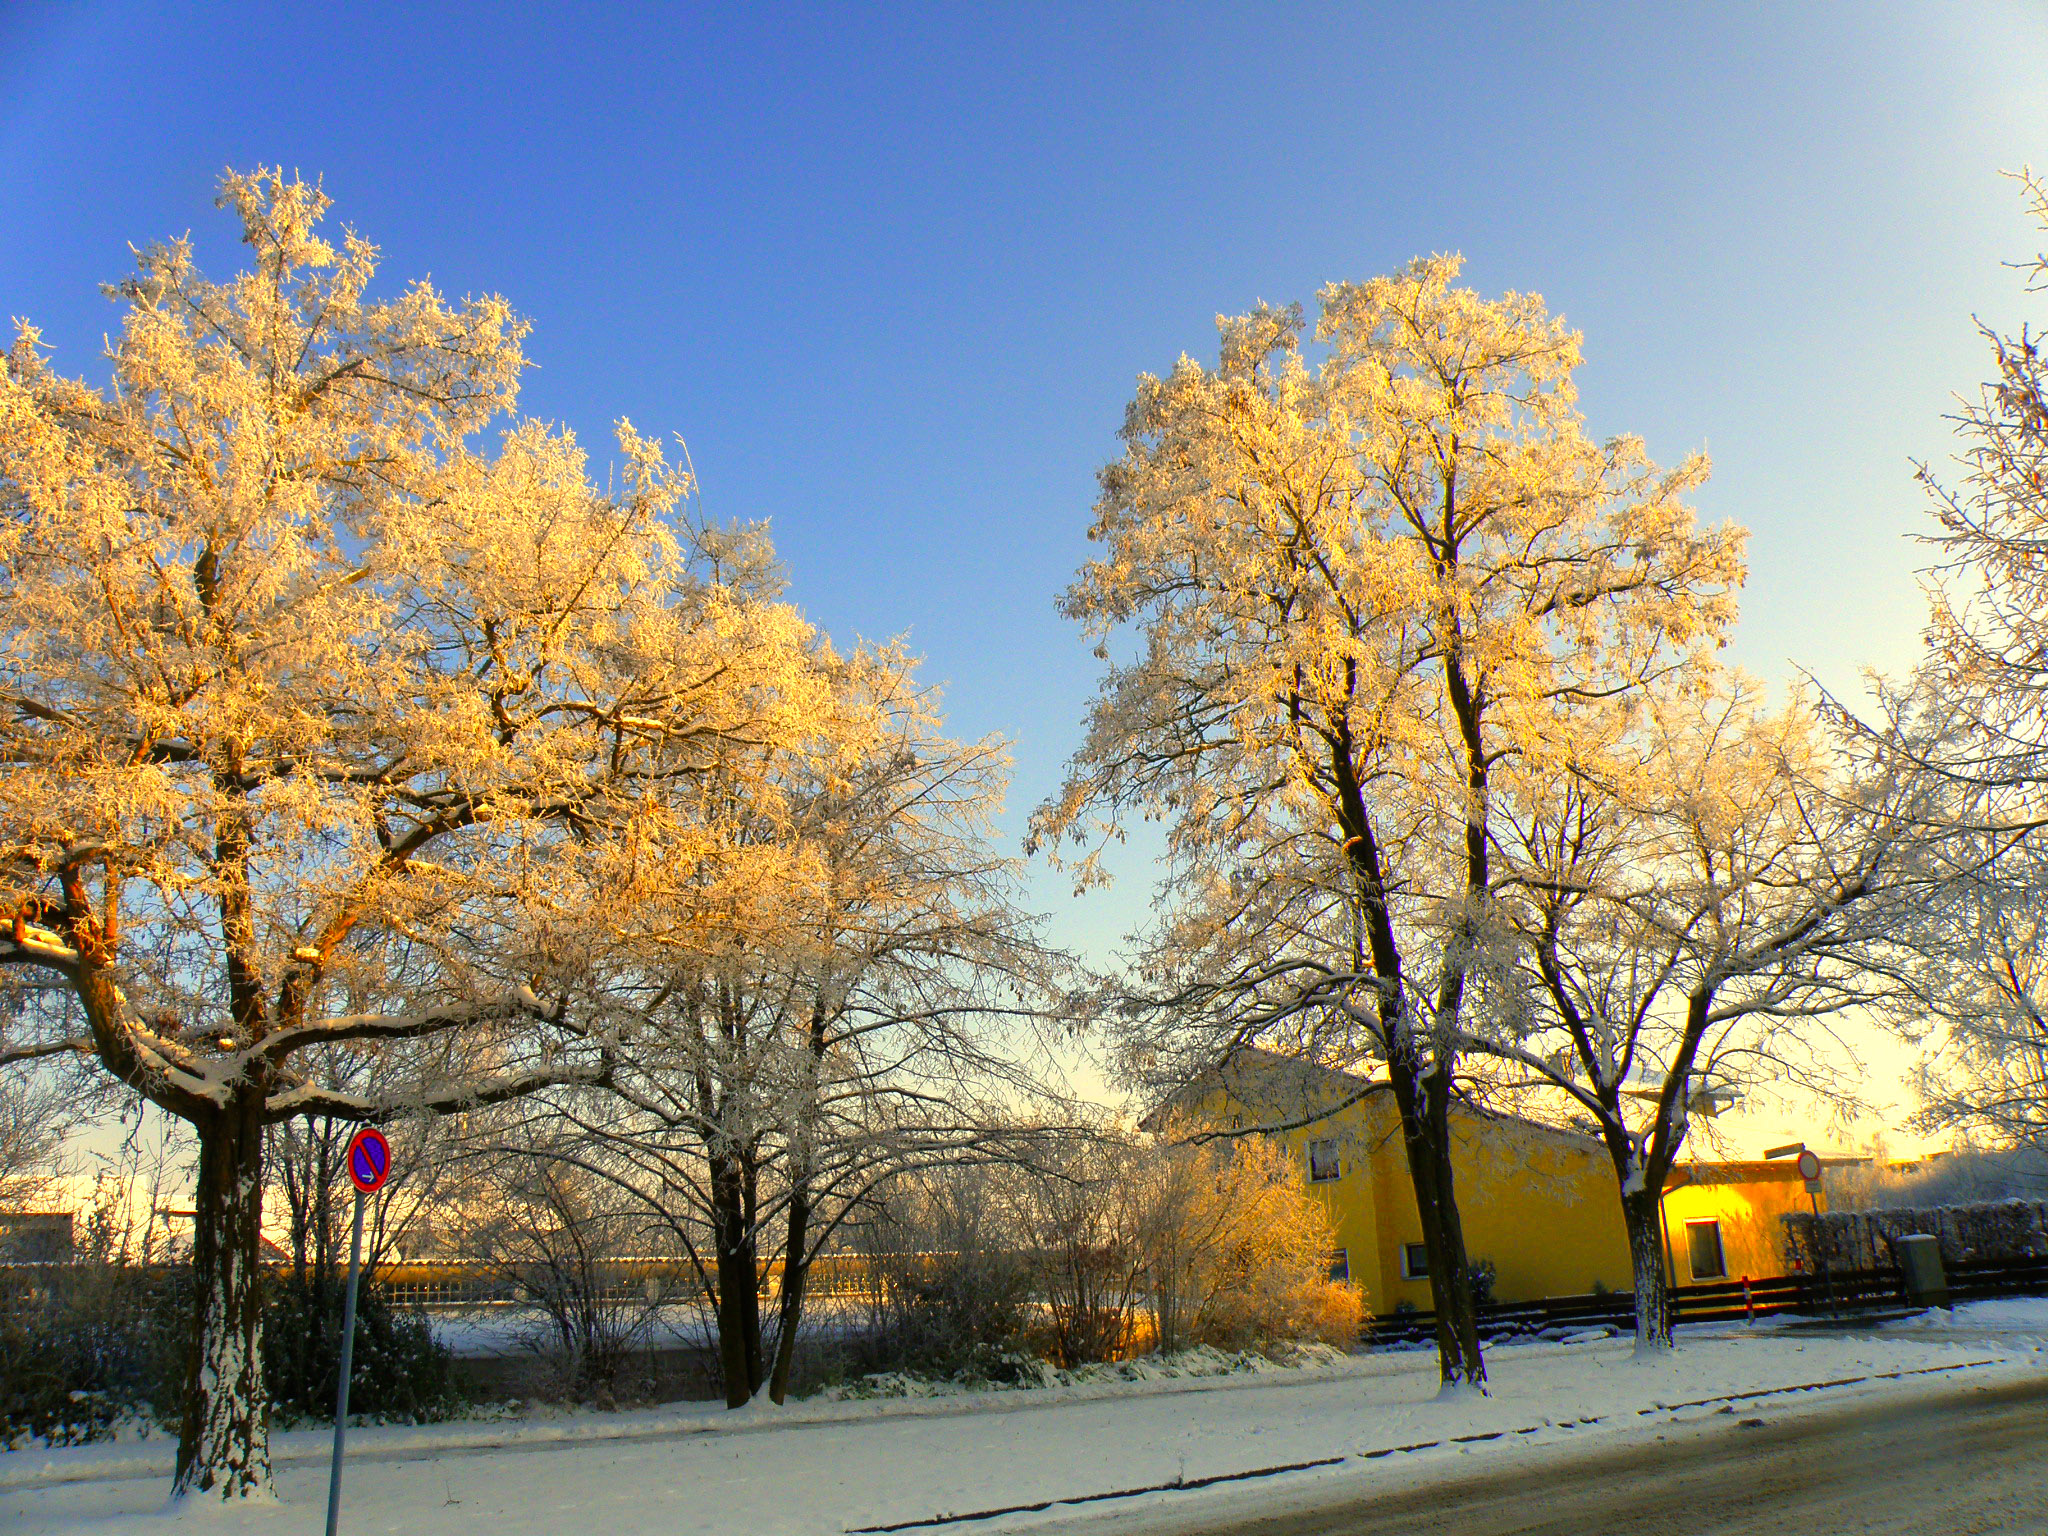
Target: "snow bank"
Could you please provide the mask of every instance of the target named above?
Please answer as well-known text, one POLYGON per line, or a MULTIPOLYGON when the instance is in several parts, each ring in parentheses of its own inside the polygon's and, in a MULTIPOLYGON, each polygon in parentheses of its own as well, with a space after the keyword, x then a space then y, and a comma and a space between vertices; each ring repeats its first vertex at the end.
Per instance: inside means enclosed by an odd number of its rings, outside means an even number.
POLYGON ((1344 1352, 1326 1344, 1308 1342, 1285 1345, 1271 1355, 1254 1351, 1227 1352, 1207 1345, 1169 1355, 1149 1355, 1122 1362, 1091 1364, 1072 1369, 1058 1368, 1043 1360, 1013 1355, 1018 1379, 1006 1383, 963 1378, 939 1379, 892 1372, 870 1375, 819 1394, 821 1401, 851 1401, 890 1398, 940 1398, 978 1392, 1027 1390, 1121 1383, 1140 1383, 1251 1374, 1332 1366, 1348 1358, 1344 1352))
MULTIPOLYGON (((1730 1332, 1688 1339, 1668 1360, 1636 1363, 1631 1340, 1507 1347, 1492 1351, 1493 1396, 1439 1399, 1433 1357, 1370 1354, 1291 1371, 1102 1382, 934 1399, 809 1402, 786 1409, 665 1411, 354 1432, 346 1488, 349 1528, 534 1536, 565 1530, 811 1536, 1004 1508, 1018 1512, 958 1530, 975 1533, 1131 1506, 1113 1498, 1077 1507, 1059 1502, 1131 1490, 1210 1484, 1282 1466, 1288 1479, 1346 1476, 1364 1490, 1444 1459, 1581 1444, 1589 1437, 1700 1416, 1781 1391, 1800 1401, 1942 1381, 1942 1373, 1987 1375, 2042 1369, 2042 1352, 2030 1342, 1730 1332)), ((138 1457, 141 1447, 90 1447, 0 1459, 0 1527, 83 1533, 155 1530, 166 1521, 167 1456, 138 1457)), ((316 1433, 278 1435, 279 1487, 287 1519, 316 1518, 324 1487, 324 1443, 316 1433)), ((210 1529, 279 1531, 279 1511, 208 1511, 210 1529)), ((1201 1490, 1144 1494, 1167 1501, 1205 1497, 1201 1490)))
POLYGON ((1935 1330, 2009 1335, 2015 1338, 2048 1338, 2048 1297, 2015 1297, 1986 1299, 1959 1304, 1952 1309, 1933 1308, 1882 1326, 1885 1332, 1900 1336, 1935 1330))

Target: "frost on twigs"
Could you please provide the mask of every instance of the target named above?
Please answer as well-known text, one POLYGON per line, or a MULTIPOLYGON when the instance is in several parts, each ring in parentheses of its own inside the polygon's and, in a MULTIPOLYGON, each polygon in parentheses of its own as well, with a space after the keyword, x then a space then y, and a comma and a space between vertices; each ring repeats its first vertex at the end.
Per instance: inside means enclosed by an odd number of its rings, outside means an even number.
MULTIPOLYGON (((1732 525, 1701 527, 1687 502, 1708 472, 1703 456, 1660 470, 1635 438, 1590 439, 1575 407, 1580 338, 1529 293, 1489 299, 1458 285, 1460 259, 1438 254, 1386 276, 1323 288, 1314 325, 1298 306, 1222 318, 1216 366, 1183 357, 1164 377, 1142 377, 1125 418, 1122 456, 1102 470, 1091 535, 1100 550, 1065 593, 1062 610, 1113 656, 1064 783, 1033 817, 1036 846, 1076 857, 1080 883, 1098 879, 1097 853, 1136 818, 1163 822, 1169 863, 1159 922, 1137 940, 1134 973, 1120 991, 1124 1059, 1147 1090, 1166 1095, 1259 1049, 1340 1074, 1386 1072, 1400 1112, 1450 1380, 1484 1380, 1448 1153, 1450 1102, 1470 1013, 1512 995, 1514 933, 1499 908, 1512 872, 1494 864, 1502 780, 1511 773, 1568 774, 1582 734, 1577 703, 1630 698, 1718 646, 1733 620, 1746 536, 1732 525)), ((1303 1126, 1348 1107, 1340 1093, 1330 1102, 1251 1105, 1241 1130, 1303 1126)))
POLYGON ((261 1393, 231 1276, 256 1264, 264 1124, 299 1114, 368 1122, 404 1110, 451 1111, 606 1078, 613 1040, 570 1000, 589 913, 656 847, 706 899, 673 919, 708 931, 724 920, 718 895, 762 876, 719 784, 744 790, 764 744, 812 742, 830 728, 816 636, 776 595, 779 579, 759 532, 706 530, 684 515, 691 477, 623 421, 607 490, 567 431, 512 418, 527 327, 497 295, 452 302, 424 281, 378 294, 376 248, 358 235, 322 236, 327 195, 274 169, 225 176, 220 201, 240 221, 250 267, 222 282, 202 275, 187 241, 143 248, 133 277, 109 290, 123 308, 106 388, 60 376, 24 324, 0 375, 0 959, 65 989, 71 1007, 0 1024, 0 1064, 74 1050, 188 1124, 236 1173, 200 1187, 197 1223, 221 1257, 200 1298, 180 1486, 247 1494, 267 1486, 261 1393), (338 1088, 338 1062, 380 1061, 370 1091, 338 1088))

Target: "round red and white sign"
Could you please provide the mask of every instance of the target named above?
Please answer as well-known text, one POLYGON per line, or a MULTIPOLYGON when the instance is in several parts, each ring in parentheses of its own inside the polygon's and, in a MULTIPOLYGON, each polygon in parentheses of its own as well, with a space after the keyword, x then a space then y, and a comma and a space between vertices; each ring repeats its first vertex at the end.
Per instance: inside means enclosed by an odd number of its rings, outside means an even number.
POLYGON ((1800 1151, 1797 1164, 1799 1173, 1803 1179, 1810 1181, 1819 1179, 1822 1171, 1820 1159, 1811 1149, 1800 1151))

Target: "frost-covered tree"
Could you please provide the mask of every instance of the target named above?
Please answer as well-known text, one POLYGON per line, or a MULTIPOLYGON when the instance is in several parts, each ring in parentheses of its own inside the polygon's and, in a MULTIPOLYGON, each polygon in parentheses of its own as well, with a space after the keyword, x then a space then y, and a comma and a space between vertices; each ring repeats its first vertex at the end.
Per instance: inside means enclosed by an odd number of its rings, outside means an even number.
POLYGON ((830 740, 760 748, 751 762, 741 836, 752 856, 780 871, 768 904, 759 885, 733 888, 736 907, 713 940, 677 910, 699 901, 682 873, 650 857, 637 884, 618 887, 594 977, 595 1011, 624 1046, 604 1091, 551 1099, 552 1114, 591 1143, 590 1168, 631 1188, 691 1251, 716 1327, 728 1405, 787 1395, 812 1262, 879 1186, 915 1167, 1012 1155, 1017 1111, 1041 1092, 1028 1067, 1033 1025, 1055 1006, 1059 964, 1016 903, 1014 865, 993 852, 989 827, 1007 776, 1000 742, 953 742, 939 733, 933 700, 899 646, 871 646, 830 662, 835 728, 830 740))
POLYGON ((1697 1113, 1711 1114, 1741 1093, 1795 1084, 1826 1096, 1841 1093, 1841 1047, 1824 1029, 1831 1016, 1895 991, 1900 963, 1894 944, 1911 908, 1940 893, 1948 876, 1939 812, 1945 794, 1906 756, 1865 750, 1857 762, 1803 700, 1772 712, 1750 680, 1698 669, 1679 683, 1607 711, 1608 732, 1576 731, 1577 756, 1559 767, 1503 773, 1494 824, 1503 875, 1498 910, 1515 935, 1512 965, 1469 1016, 1467 1049, 1518 1069, 1593 1122, 1613 1164, 1632 1256, 1638 1350, 1670 1346, 1671 1326, 1659 1209, 1663 1188, 1697 1113))
POLYGON ((1064 787, 1036 816, 1038 840, 1098 845, 1139 812, 1167 822, 1169 919, 1142 943, 1142 977, 1124 1003, 1127 1057, 1143 1080, 1166 1089, 1260 1042, 1344 1071, 1383 1065, 1396 1098, 1428 1253, 1444 1380, 1484 1384, 1452 1174, 1449 1118, 1463 1011, 1494 927, 1493 778, 1505 760, 1568 757, 1569 701, 1624 695, 1718 638, 1733 614, 1744 539, 1731 527, 1700 531, 1682 499, 1707 473, 1702 459, 1659 473, 1636 440, 1590 441, 1574 406, 1579 340, 1532 295, 1488 300, 1455 284, 1460 261, 1439 255, 1388 277, 1323 290, 1315 367, 1302 358, 1304 316, 1292 307, 1223 320, 1219 367, 1183 359, 1166 379, 1143 378, 1124 425, 1125 456, 1104 470, 1092 535, 1105 549, 1068 591, 1063 608, 1106 647, 1135 627, 1139 654, 1111 666, 1064 787))
POLYGON ((1923 955, 1910 1005, 1898 1011, 1898 1022, 1926 1047, 1919 1071, 1920 1128, 1983 1138, 1995 1147, 2048 1151, 2048 916, 2048 872, 2037 840, 1990 831, 1977 840, 1985 859, 1938 902, 1914 916, 1911 933, 1923 955))
MULTIPOLYGON (((1947 562, 1937 572, 1928 680, 1945 698, 1966 703, 1967 723, 1928 755, 1928 763, 1975 799, 1976 864, 1939 905, 1918 914, 1915 939, 1924 957, 1918 1006, 1902 1015, 1908 1029, 1924 1035, 1929 1016, 1941 1027, 1924 1072, 1927 1126, 1985 1133, 2002 1144, 2048 1145, 2048 929, 2048 708, 2048 363, 2039 337, 2024 323, 2015 335, 1979 326, 1991 354, 1993 377, 1956 416, 1962 476, 1946 485, 1931 466, 1919 466, 1940 529, 1935 538, 1947 562)), ((2018 177, 2035 224, 2048 230, 2048 184, 2027 170, 2018 177)), ((2031 293, 2048 288, 2048 254, 2022 264, 2031 293)))
MULTIPOLYGON (((221 182, 250 253, 246 271, 210 282, 183 241, 149 248, 113 294, 125 308, 105 388, 60 376, 24 325, 0 378, 0 962, 59 980, 71 1002, 59 1037, 8 1027, 0 1064, 65 1045, 192 1128, 198 1142, 194 1331, 175 1477, 180 1493, 261 1494, 270 1483, 257 1298, 266 1128, 295 1115, 373 1122, 400 1109, 452 1111, 604 1076, 604 1042, 562 1002, 579 957, 557 942, 585 889, 558 846, 625 819, 653 785, 700 780, 733 742, 778 739, 810 712, 805 628, 793 613, 727 577, 721 540, 676 523, 688 480, 623 423, 615 489, 599 490, 569 435, 529 423, 481 437, 514 404, 525 327, 496 296, 452 303, 424 282, 374 299, 375 247, 353 232, 332 244, 318 233, 329 200, 315 187, 262 170, 221 182), (405 1064, 362 1092, 331 1086, 320 1056, 374 1052, 405 1064)), ((666 794, 660 834, 715 861, 723 836, 715 804, 666 794)))
POLYGON ((0 1080, 0 1205, 16 1211, 32 1208, 49 1197, 64 1162, 65 1141, 78 1122, 74 1098, 65 1084, 47 1076, 32 1078, 24 1074, 0 1080))

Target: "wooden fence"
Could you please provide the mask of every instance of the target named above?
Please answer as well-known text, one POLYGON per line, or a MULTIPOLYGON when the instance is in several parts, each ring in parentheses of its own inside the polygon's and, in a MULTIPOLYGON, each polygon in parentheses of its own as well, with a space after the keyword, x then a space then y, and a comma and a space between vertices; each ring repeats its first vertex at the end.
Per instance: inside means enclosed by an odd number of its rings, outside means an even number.
MULTIPOLYGON (((1671 1289, 1674 1323, 1724 1323, 1783 1314, 1870 1321, 1878 1314, 1920 1309, 1905 1294, 1900 1271, 1886 1268, 1692 1284, 1671 1289)), ((1558 1297, 1482 1307, 1479 1320, 1482 1339, 1490 1341, 1557 1335, 1604 1326, 1631 1332, 1634 1326, 1633 1294, 1619 1292, 1558 1297)), ((2048 1294, 2048 1257, 1959 1263, 1946 1267, 1951 1302, 2004 1296, 2048 1294)), ((1435 1337, 1433 1312, 1398 1312, 1367 1321, 1367 1341, 1377 1345, 1425 1342, 1435 1337)))
MULTIPOLYGON (((391 1261, 377 1267, 375 1278, 395 1302, 439 1310, 469 1310, 520 1304, 544 1288, 560 1286, 556 1274, 545 1266, 462 1261, 391 1261)), ((624 1258, 602 1262, 594 1268, 598 1299, 609 1301, 684 1301, 703 1295, 705 1280, 689 1261, 666 1258, 624 1258)), ((816 1300, 856 1297, 869 1293, 869 1263, 859 1256, 825 1255, 813 1260, 806 1283, 806 1295, 816 1300)), ((780 1285, 782 1265, 779 1261, 766 1266, 762 1295, 772 1295, 780 1285)))

